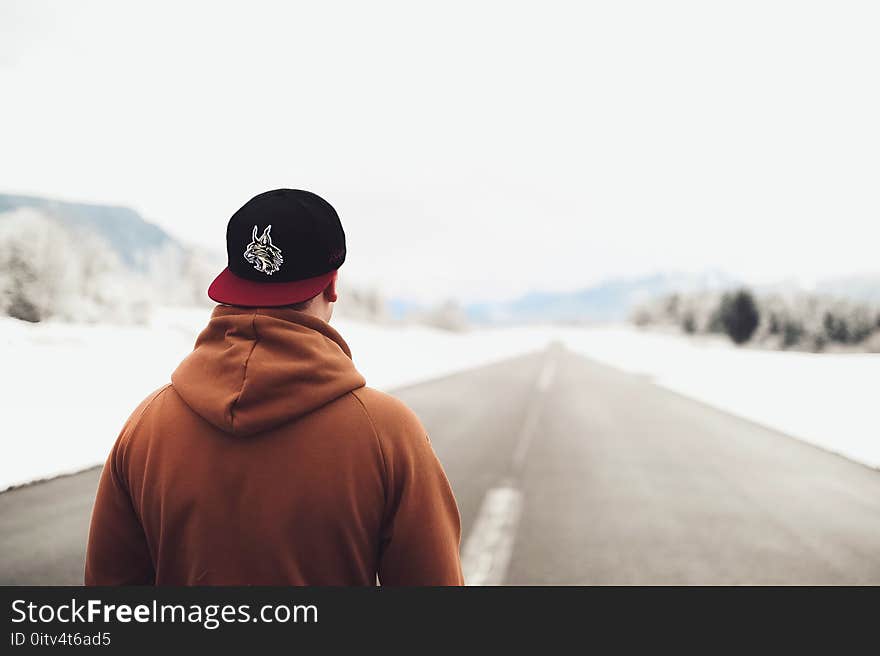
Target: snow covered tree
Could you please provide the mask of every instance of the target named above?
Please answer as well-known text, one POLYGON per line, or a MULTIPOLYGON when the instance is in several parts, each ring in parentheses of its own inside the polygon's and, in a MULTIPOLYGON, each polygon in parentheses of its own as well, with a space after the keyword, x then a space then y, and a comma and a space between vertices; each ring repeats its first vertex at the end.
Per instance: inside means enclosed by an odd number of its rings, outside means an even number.
POLYGON ((71 280, 69 263, 71 259, 70 249, 74 247, 61 227, 35 210, 23 209, 4 214, 0 219, 0 295, 3 299, 4 310, 10 316, 28 321, 37 322, 52 316, 57 308, 57 303, 71 280))
POLYGON ((30 322, 39 322, 42 318, 40 309, 36 303, 38 293, 37 288, 38 283, 37 272, 15 243, 6 247, 0 259, 0 265, 3 271, 3 303, 6 314, 14 318, 30 322))

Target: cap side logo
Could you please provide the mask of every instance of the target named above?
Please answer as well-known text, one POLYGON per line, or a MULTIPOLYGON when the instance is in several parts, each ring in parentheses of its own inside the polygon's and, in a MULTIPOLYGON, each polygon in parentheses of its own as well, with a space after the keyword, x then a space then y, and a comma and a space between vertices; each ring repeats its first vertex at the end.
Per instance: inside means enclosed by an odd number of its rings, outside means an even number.
POLYGON ((261 236, 257 236, 258 228, 256 224, 253 228, 252 240, 247 246, 244 252, 244 257, 247 262, 253 265, 254 269, 270 276, 279 270, 283 261, 282 251, 272 243, 270 232, 271 232, 271 223, 263 232, 261 236))

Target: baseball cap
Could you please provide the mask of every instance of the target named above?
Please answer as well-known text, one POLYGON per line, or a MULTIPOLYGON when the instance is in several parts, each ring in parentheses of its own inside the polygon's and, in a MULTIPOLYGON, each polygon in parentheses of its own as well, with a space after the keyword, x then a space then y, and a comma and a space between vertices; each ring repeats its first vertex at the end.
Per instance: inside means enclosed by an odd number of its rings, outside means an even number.
POLYGON ((250 307, 270 307, 299 303, 314 297, 326 288, 346 257, 345 235, 338 214, 326 200, 308 191, 288 189, 276 189, 259 194, 247 202, 230 218, 226 233, 228 264, 207 289, 209 297, 219 303, 250 307))

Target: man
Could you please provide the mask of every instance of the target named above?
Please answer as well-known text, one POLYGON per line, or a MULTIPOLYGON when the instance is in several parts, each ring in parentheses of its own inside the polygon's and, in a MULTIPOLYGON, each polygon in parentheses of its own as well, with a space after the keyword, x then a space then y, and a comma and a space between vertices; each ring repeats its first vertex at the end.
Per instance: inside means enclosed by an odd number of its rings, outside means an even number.
POLYGON ((212 282, 208 294, 219 303, 191 353, 176 369, 169 384, 149 396, 128 419, 105 464, 92 517, 85 570, 86 585, 153 584, 192 585, 375 585, 377 578, 384 585, 462 585, 459 556, 460 517, 449 483, 418 419, 401 401, 369 388, 355 368, 346 341, 328 324, 337 296, 337 271, 346 254, 344 233, 336 212, 324 199, 305 191, 279 189, 256 196, 231 217, 227 230, 228 267, 212 282))

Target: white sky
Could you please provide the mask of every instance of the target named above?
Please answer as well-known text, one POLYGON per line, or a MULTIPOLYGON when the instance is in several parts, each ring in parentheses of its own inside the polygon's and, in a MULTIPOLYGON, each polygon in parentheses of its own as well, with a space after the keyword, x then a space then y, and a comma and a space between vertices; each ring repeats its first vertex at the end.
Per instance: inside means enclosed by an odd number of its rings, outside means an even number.
POLYGON ((381 285, 387 293, 424 299, 509 297, 532 289, 572 289, 605 277, 665 270, 721 269, 757 281, 880 271, 880 4, 873 2, 547 2, 361 2, 209 3, 0 1, 0 190, 129 205, 184 239, 222 250, 226 219, 245 201, 260 191, 281 186, 314 189, 336 206, 347 232, 350 255, 344 268, 350 280, 381 285))

